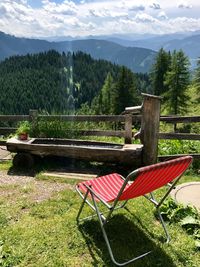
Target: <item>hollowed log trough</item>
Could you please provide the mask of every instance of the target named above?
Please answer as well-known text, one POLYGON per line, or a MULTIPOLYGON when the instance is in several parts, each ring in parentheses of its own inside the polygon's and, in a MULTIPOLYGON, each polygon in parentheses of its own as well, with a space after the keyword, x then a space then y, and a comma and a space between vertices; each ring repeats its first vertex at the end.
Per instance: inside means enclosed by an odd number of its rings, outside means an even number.
POLYGON ((25 165, 29 168, 33 164, 34 160, 34 156, 38 156, 42 157, 49 156, 55 156, 64 157, 81 160, 93 161, 94 162, 115 163, 125 165, 142 166, 142 157, 143 145, 139 144, 127 144, 123 145, 112 143, 92 141, 74 140, 67 139, 43 138, 33 138, 26 141, 22 141, 15 138, 11 138, 6 143, 8 151, 12 152, 17 153, 13 161, 13 164, 22 166, 25 165))

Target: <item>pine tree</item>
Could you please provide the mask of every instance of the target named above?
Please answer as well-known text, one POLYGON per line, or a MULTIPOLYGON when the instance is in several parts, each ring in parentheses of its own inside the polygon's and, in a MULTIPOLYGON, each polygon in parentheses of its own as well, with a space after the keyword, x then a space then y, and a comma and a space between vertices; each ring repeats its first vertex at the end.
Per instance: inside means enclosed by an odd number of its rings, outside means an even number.
POLYGON ((122 65, 118 80, 117 81, 111 98, 113 105, 113 113, 115 114, 119 114, 123 112, 127 106, 133 106, 137 103, 138 95, 137 97, 136 87, 136 83, 134 74, 128 69, 122 65))
POLYGON ((171 114, 183 114, 187 111, 188 97, 186 93, 188 86, 190 82, 189 63, 189 60, 182 50, 178 51, 179 52, 174 51, 172 55, 172 59, 171 63, 170 70, 166 73, 165 84, 169 89, 165 94, 165 101, 167 108, 171 114))
POLYGON ((155 65, 154 63, 151 75, 151 80, 153 92, 156 95, 161 95, 165 92, 167 91, 167 86, 164 82, 167 71, 169 71, 170 64, 171 60, 171 56, 170 52, 166 52, 163 48, 161 48, 158 53, 155 60, 155 65))
POLYGON ((200 100, 200 57, 197 62, 197 67, 195 73, 194 84, 196 88, 197 96, 198 96, 197 101, 199 104, 200 100))

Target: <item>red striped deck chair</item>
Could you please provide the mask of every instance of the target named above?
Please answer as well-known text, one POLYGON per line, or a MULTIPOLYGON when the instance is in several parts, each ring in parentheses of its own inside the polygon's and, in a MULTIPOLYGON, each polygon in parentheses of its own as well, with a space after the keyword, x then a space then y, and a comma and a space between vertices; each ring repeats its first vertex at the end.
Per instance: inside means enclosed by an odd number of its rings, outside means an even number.
MULTIPOLYGON (((124 207, 128 200, 141 196, 143 196, 153 204, 156 209, 157 213, 166 236, 166 241, 169 243, 170 237, 160 211, 160 207, 172 189, 173 189, 180 178, 192 162, 192 156, 185 156, 179 158, 156 164, 140 168, 132 172, 125 178, 118 173, 114 173, 96 178, 92 180, 85 181, 77 184, 76 189, 83 200, 77 216, 77 222, 80 222, 80 215, 86 202, 95 212, 100 223, 101 228, 109 253, 114 264, 118 266, 123 266, 141 258, 149 254, 151 251, 145 253, 128 261, 121 263, 117 262, 114 257, 105 229, 105 226, 108 222, 114 210, 124 207), (158 202, 154 196, 153 191, 164 186, 164 185, 168 185, 167 190, 162 198, 158 202), (108 212, 103 214, 99 207, 99 202, 103 203, 108 208, 108 212), (123 201, 121 205, 117 205, 119 201, 123 201)), ((91 216, 83 219, 87 219, 94 216, 91 216)))

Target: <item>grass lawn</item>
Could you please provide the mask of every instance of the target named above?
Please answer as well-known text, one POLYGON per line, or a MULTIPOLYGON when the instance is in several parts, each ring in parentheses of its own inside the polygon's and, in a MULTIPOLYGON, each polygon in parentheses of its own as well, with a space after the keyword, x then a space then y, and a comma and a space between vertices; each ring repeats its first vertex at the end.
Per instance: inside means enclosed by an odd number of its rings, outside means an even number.
MULTIPOLYGON (((39 267, 52 266, 58 267, 65 266, 114 266, 111 261, 104 242, 100 229, 98 221, 95 219, 82 223, 78 228, 76 221, 76 216, 81 202, 80 198, 74 190, 72 186, 76 181, 70 181, 70 186, 66 189, 62 190, 51 195, 51 197, 41 201, 35 201, 30 196, 38 189, 31 182, 25 186, 0 184, 0 193, 5 192, 0 195, 0 266, 6 267, 10 266, 31 267, 35 266, 39 267)), ((148 256, 128 266, 143 267, 153 267, 157 266, 164 267, 180 267, 184 266, 191 267, 195 267, 199 266, 200 260, 200 253, 195 247, 195 240, 183 230, 180 225, 174 223, 168 225, 169 232, 172 238, 170 245, 163 242, 163 232, 162 228, 152 212, 152 204, 148 203, 145 198, 138 198, 129 202, 127 205, 128 210, 121 210, 116 212, 107 228, 108 232, 117 260, 124 260, 150 250, 154 251, 148 256)), ((43 182, 47 186, 58 182, 58 179, 46 178, 43 182)), ((199 176, 191 175, 185 177, 182 181, 195 180, 200 180, 199 176)), ((31 178, 39 182, 42 180, 41 174, 36 178, 31 178)), ((85 215, 89 215, 90 211, 87 207, 84 211, 85 215)), ((1 170, 6 168, 5 164, 2 164, 1 170)), ((63 184, 69 182, 62 179, 63 184)), ((11 166, 7 163, 7 167, 11 166)))

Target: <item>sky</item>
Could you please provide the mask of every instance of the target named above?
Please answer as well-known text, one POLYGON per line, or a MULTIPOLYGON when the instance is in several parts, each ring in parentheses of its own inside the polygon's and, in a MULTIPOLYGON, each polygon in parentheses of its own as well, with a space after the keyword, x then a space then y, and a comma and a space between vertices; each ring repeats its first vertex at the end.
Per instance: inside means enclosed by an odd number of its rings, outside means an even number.
POLYGON ((129 35, 140 34, 166 34, 178 32, 196 31, 200 29, 200 0, 155 0, 157 1, 146 0, 73 0, 0 0, 0 31, 17 36, 33 38, 37 37, 70 36, 74 37, 78 36, 82 37, 90 35, 100 35, 123 34, 129 35))

